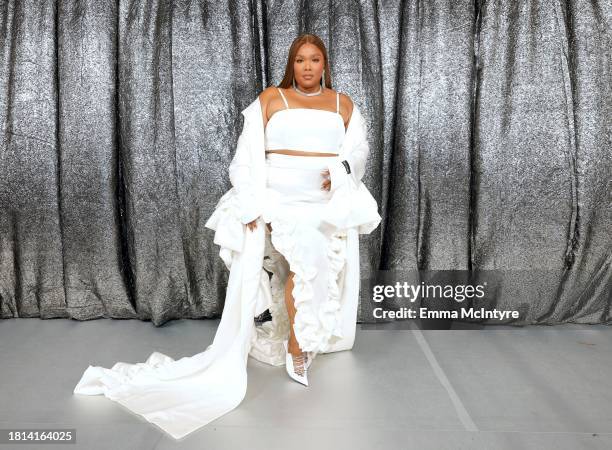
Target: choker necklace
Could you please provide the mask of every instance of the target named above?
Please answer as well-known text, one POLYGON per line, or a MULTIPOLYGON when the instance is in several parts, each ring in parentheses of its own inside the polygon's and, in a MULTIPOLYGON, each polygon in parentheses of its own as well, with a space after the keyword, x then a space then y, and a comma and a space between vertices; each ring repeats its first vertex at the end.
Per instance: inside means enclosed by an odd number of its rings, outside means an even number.
POLYGON ((307 96, 313 96, 320 95, 322 92, 322 87, 320 86, 318 91, 314 93, 307 93, 300 90, 299 89, 298 87, 294 85, 293 87, 295 91, 302 95, 307 96))

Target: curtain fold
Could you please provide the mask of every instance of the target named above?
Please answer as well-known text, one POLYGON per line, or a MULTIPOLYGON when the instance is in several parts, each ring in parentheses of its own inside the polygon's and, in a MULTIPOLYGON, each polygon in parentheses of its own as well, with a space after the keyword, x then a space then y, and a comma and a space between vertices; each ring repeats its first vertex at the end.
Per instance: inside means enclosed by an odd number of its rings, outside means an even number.
MULTIPOLYGON (((0 317, 139 318, 161 325, 171 319, 215 317, 221 314, 228 275, 205 224, 220 196, 230 187, 227 171, 242 126, 240 113, 263 88, 281 82, 289 46, 298 33, 312 32, 322 37, 329 51, 333 88, 350 96, 368 119, 371 152, 364 181, 379 203, 383 222, 371 235, 361 236, 361 276, 367 280, 378 270, 499 270, 503 275, 495 297, 498 305, 523 312, 515 323, 609 323, 612 296, 612 162, 610 141, 612 109, 610 9, 596 0, 524 0, 513 2, 434 0, 287 1, 273 0, 142 0, 60 1, 6 0, 0 9, 0 317)), ((366 308, 361 308, 358 318, 367 319, 366 308)), ((372 295, 362 290, 361 303, 372 295)))

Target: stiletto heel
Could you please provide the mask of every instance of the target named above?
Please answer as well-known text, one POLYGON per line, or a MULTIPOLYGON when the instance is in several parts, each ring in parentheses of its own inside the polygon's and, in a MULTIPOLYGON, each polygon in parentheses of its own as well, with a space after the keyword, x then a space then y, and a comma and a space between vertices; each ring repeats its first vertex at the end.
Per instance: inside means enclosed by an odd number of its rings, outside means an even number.
POLYGON ((290 377, 296 381, 308 387, 307 372, 307 368, 305 364, 305 359, 303 354, 299 356, 295 357, 288 351, 288 341, 283 342, 286 353, 286 370, 290 377), (293 364, 295 359, 296 365, 293 364))

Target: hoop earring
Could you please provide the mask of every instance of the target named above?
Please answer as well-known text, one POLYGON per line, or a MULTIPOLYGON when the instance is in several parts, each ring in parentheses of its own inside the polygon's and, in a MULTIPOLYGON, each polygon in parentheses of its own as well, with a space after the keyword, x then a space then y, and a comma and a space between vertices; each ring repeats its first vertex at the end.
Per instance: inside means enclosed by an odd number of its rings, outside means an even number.
POLYGON ((323 91, 325 88, 325 84, 324 80, 325 76, 325 72, 323 72, 321 79, 321 90, 323 91))
POLYGON ((293 88, 296 89, 295 77, 294 79, 294 76, 292 80, 293 88))

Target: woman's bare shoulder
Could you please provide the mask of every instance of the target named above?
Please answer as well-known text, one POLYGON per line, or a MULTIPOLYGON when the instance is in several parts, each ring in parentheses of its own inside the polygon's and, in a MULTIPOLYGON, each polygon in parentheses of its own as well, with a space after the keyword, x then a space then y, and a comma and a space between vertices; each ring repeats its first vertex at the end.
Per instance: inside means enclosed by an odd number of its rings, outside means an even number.
POLYGON ((339 94, 340 106, 340 111, 343 116, 345 121, 345 125, 348 125, 352 116, 353 108, 354 104, 352 100, 349 96, 345 94, 340 92, 339 94))
POLYGON ((267 106, 268 103, 271 98, 273 98, 274 94, 277 92, 277 88, 275 86, 271 86, 266 88, 265 88, 258 96, 262 105, 263 106, 267 106))
POLYGON ((258 96, 260 101, 262 112, 262 118, 264 122, 264 128, 267 123, 268 118, 267 109, 268 111, 268 106, 271 100, 277 92, 277 88, 274 86, 270 86, 263 90, 258 96))

